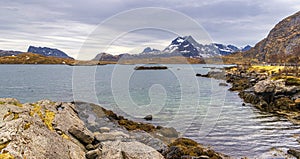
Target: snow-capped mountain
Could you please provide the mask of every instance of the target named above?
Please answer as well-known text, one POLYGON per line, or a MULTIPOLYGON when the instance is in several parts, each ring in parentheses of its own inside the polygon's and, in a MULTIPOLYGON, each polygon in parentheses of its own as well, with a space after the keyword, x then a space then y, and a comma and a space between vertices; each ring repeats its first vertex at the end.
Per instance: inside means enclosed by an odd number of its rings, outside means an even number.
POLYGON ((177 54, 179 53, 186 57, 204 57, 219 56, 219 50, 213 45, 206 45, 200 44, 191 36, 185 36, 183 37, 178 37, 172 41, 170 45, 166 47, 163 51, 165 53, 177 54))
POLYGON ((248 49, 252 47, 248 45, 244 48, 239 48, 233 45, 226 45, 214 43, 203 45, 204 44, 200 44, 191 36, 185 36, 183 37, 178 37, 171 42, 172 43, 161 52, 166 53, 177 54, 179 53, 187 57, 210 57, 214 56, 227 55, 236 52, 243 51, 248 49))
POLYGON ((178 37, 171 41, 171 44, 161 51, 150 47, 146 47, 141 53, 137 54, 123 54, 117 55, 103 54, 103 53, 96 56, 97 57, 92 60, 108 60, 108 61, 112 60, 116 61, 121 58, 128 58, 126 59, 135 58, 143 58, 162 57, 183 56, 187 57, 200 58, 205 58, 209 57, 227 55, 235 52, 239 52, 248 50, 252 48, 251 46, 247 45, 247 46, 243 48, 239 48, 233 45, 226 45, 215 43, 208 44, 204 45, 205 44, 200 44, 191 36, 185 36, 183 37, 178 37))
POLYGON ((223 55, 227 55, 231 54, 235 52, 242 52, 250 50, 252 47, 249 45, 248 45, 244 47, 239 48, 233 45, 225 45, 221 44, 213 43, 218 49, 220 54, 223 55))
POLYGON ((239 48, 233 45, 226 45, 214 43, 203 45, 204 44, 200 44, 191 36, 185 36, 183 37, 178 37, 172 41, 170 45, 166 47, 163 51, 155 50, 157 49, 152 49, 149 47, 145 48, 143 52, 139 55, 143 55, 147 54, 148 56, 151 55, 169 56, 176 55, 181 55, 187 57, 208 57, 226 55, 236 52, 243 51, 250 49, 252 47, 248 45, 244 48, 239 48))

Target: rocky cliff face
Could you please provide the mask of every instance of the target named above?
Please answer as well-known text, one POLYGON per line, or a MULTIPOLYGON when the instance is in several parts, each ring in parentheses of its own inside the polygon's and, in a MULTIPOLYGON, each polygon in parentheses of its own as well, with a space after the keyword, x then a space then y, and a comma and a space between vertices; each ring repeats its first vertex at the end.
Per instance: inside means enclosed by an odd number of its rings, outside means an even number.
POLYGON ((256 58, 260 61, 269 62, 280 62, 280 60, 284 60, 287 56, 291 56, 293 54, 293 50, 295 47, 300 45, 300 12, 297 12, 297 13, 293 15, 286 18, 277 24, 270 32, 267 37, 258 43, 257 43, 255 47, 248 51, 243 54, 244 57, 256 58))

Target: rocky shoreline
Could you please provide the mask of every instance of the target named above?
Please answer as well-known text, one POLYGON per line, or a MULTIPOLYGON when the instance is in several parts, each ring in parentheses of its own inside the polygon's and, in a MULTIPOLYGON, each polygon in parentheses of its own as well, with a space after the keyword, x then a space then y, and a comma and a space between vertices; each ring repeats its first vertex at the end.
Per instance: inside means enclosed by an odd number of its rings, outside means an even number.
POLYGON ((230 158, 227 156, 216 152, 192 140, 185 138, 181 138, 179 133, 173 128, 167 128, 159 126, 154 126, 150 124, 140 123, 129 120, 97 105, 83 102, 55 102, 48 100, 43 100, 33 103, 27 103, 21 104, 18 100, 10 98, 0 98, 0 158, 6 159, 37 158, 92 159, 149 159, 157 159, 164 158, 168 159, 187 158, 216 158, 230 158))
MULTIPOLYGON (((282 67, 270 66, 246 66, 238 65, 240 66, 229 67, 224 70, 218 71, 211 71, 204 75, 198 74, 196 76, 219 79, 224 80, 231 85, 230 91, 235 91, 239 92, 239 95, 244 101, 243 105, 247 105, 244 103, 249 103, 257 108, 262 111, 268 112, 282 116, 286 117, 290 121, 295 124, 300 124, 300 80, 298 77, 291 75, 286 75, 281 72, 282 67)), ((287 152, 300 159, 300 150, 291 149, 287 152)), ((220 87, 225 84, 220 83, 220 87)))
MULTIPOLYGON (((300 83, 300 79, 296 79, 296 77, 286 76, 280 76, 276 73, 271 74, 266 70, 261 70, 265 68, 255 70, 250 67, 237 66, 239 67, 229 67, 222 71, 211 71, 204 75, 198 74, 196 76, 219 79, 224 80, 231 85, 230 91, 235 91, 239 92, 239 96, 247 103, 250 103, 257 108, 263 111, 284 115, 292 122, 296 124, 300 124, 300 83), (294 77, 293 82, 290 80, 294 77)), ((226 85, 224 83, 220 83, 220 86, 226 85)))

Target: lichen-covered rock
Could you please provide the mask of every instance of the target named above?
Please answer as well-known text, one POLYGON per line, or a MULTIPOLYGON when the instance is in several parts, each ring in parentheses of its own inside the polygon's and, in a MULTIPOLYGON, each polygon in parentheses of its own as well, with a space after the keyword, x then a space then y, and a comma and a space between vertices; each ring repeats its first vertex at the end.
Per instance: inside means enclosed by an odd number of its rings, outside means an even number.
POLYGON ((63 126, 68 127, 71 125, 64 125, 64 121, 78 118, 75 114, 68 116, 64 116, 64 120, 55 118, 60 116, 60 114, 67 110, 71 110, 70 105, 66 105, 66 110, 59 111, 55 108, 57 103, 45 100, 34 103, 21 104, 15 99, 0 99, 0 141, 1 139, 0 148, 0 156, 9 155, 15 158, 53 158, 80 159, 85 158, 85 150, 81 147, 80 143, 76 143, 69 133, 65 131, 59 131, 62 133, 58 133, 54 128, 55 126, 60 124, 63 126))

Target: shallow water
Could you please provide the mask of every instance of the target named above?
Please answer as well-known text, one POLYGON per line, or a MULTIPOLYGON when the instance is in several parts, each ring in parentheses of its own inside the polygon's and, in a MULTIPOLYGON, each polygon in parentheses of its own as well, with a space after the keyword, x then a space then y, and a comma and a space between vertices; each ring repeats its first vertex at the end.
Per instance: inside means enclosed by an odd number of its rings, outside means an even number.
POLYGON ((270 156, 269 151, 274 148, 281 149, 285 151, 290 147, 298 147, 299 144, 294 136, 300 134, 299 125, 294 125, 284 118, 267 113, 263 113, 248 105, 242 107, 242 101, 238 96, 236 92, 231 92, 227 91, 229 87, 223 87, 219 86, 220 80, 209 79, 200 77, 194 77, 196 73, 207 73, 208 68, 202 68, 207 65, 168 65, 169 70, 144 70, 134 71, 134 65, 109 65, 93 67, 90 66, 74 67, 59 65, 0 65, 0 96, 17 98, 22 102, 32 102, 46 98, 59 101, 69 101, 78 100, 99 103, 103 106, 129 118, 141 121, 145 115, 152 114, 154 118, 151 122, 156 125, 170 126, 174 127, 183 134, 183 136, 191 138, 205 145, 213 147, 216 150, 234 157, 240 157, 247 156, 251 158, 257 157, 270 158, 275 156, 270 156))

